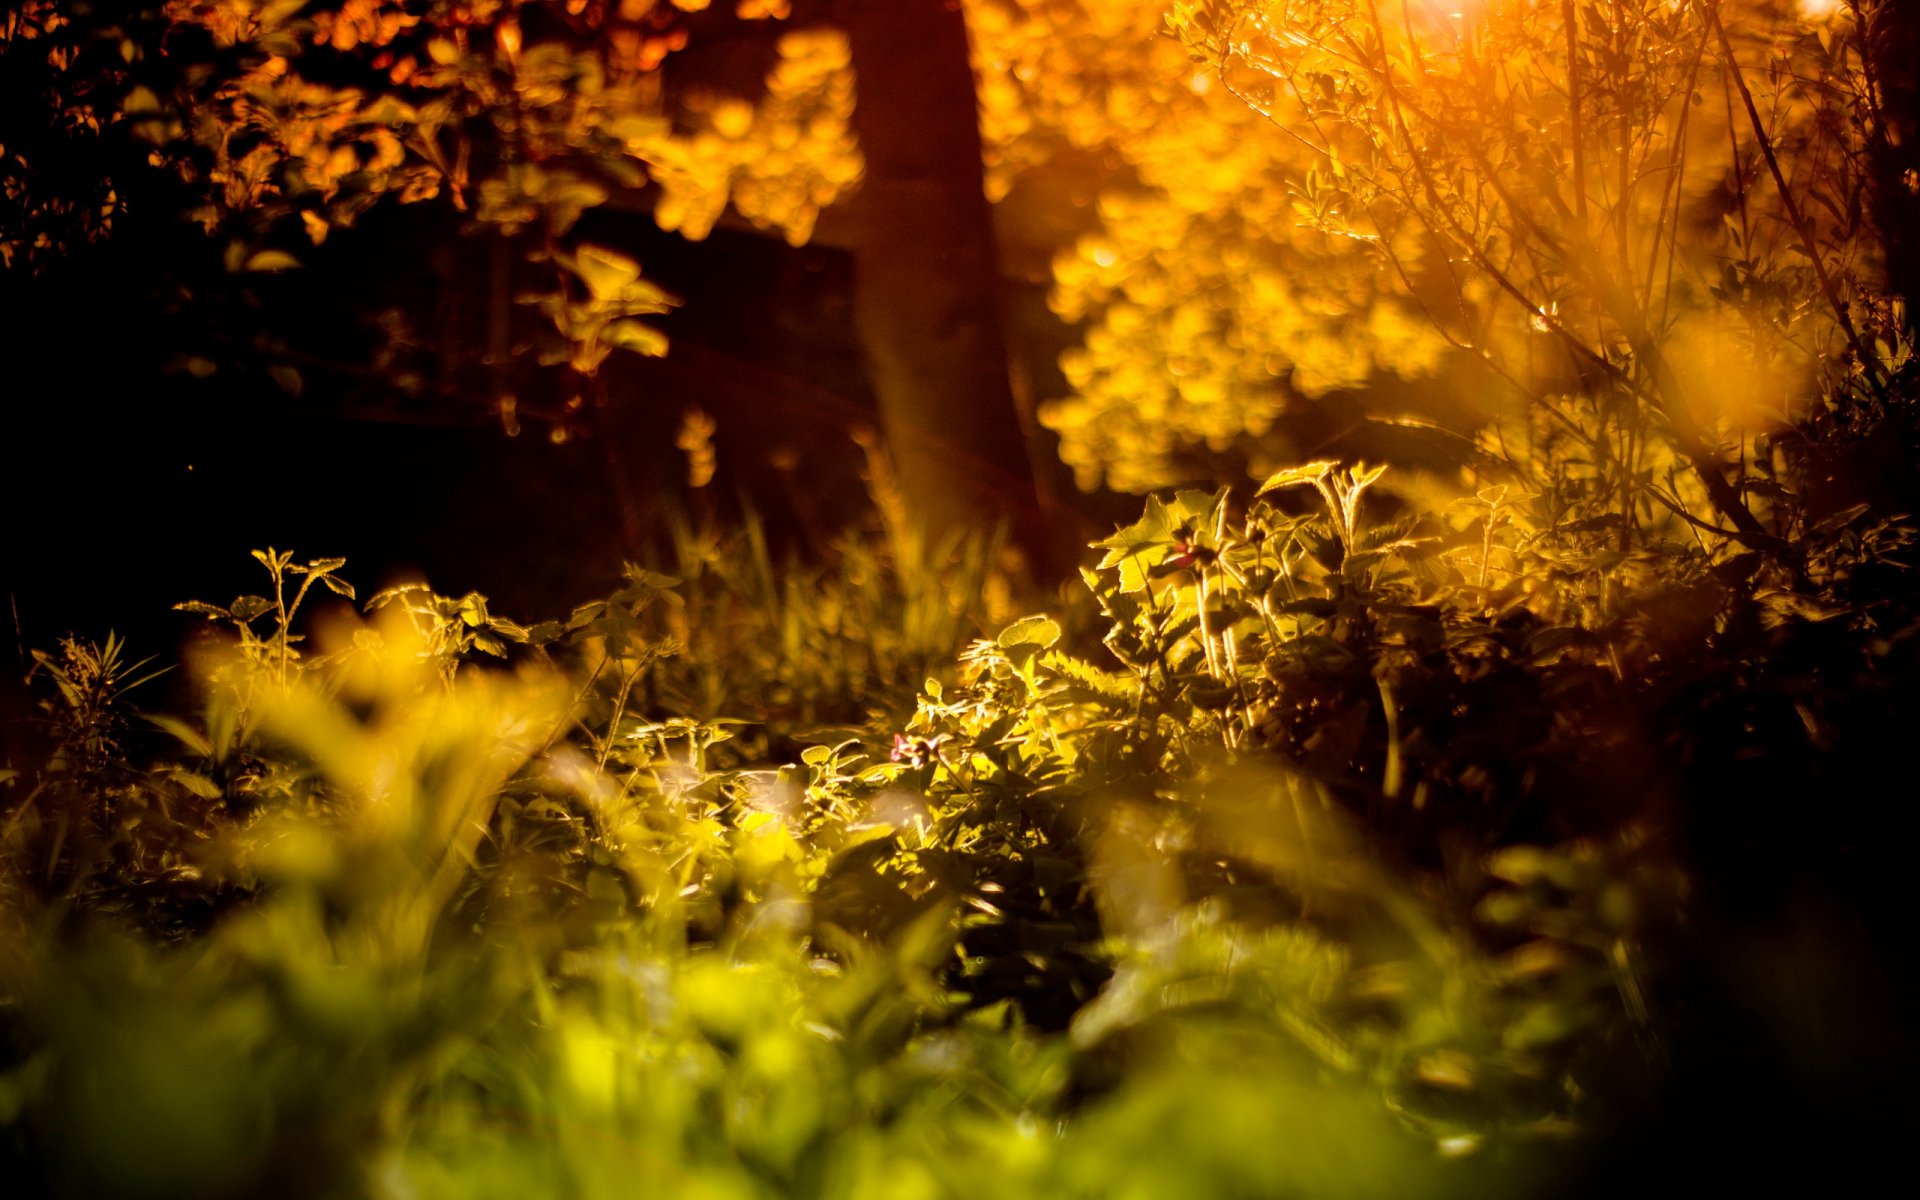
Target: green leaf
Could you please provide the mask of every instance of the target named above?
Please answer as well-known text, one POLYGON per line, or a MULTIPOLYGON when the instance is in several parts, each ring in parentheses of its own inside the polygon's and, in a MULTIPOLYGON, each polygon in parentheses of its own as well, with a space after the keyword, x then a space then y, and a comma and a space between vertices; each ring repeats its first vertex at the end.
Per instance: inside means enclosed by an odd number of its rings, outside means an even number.
POLYGON ((365 605, 365 610, 370 612, 397 602, 403 602, 416 593, 429 591, 422 584, 408 583, 386 588, 373 595, 365 605))
POLYGON ((623 574, 630 586, 654 590, 664 591, 678 587, 683 581, 678 577, 653 571, 628 563, 623 566, 623 574))
POLYGON ((1385 474, 1387 467, 1383 464, 1368 468, 1363 463, 1351 469, 1349 473, 1352 489, 1357 491, 1366 489, 1376 482, 1385 474))
POLYGON ((1166 506, 1158 496, 1148 496, 1142 518, 1130 525, 1120 528, 1107 538, 1091 543, 1092 548, 1104 549, 1108 552, 1098 566, 1103 569, 1117 565, 1131 555, 1170 542, 1175 523, 1166 506))
POLYGON ((1045 615, 1036 615, 1023 618, 1006 627, 998 636, 997 642, 1004 649, 1025 645, 1034 645, 1043 649, 1053 646, 1060 637, 1061 631, 1057 622, 1045 615))
POLYGON ((156 727, 172 735, 189 749, 203 757, 211 757, 213 753, 212 743, 203 732, 175 717, 164 715, 148 715, 147 720, 156 727))
POLYGON ((608 611, 608 604, 604 601, 591 601, 575 607, 566 624, 567 631, 577 631, 592 624, 608 611))
POLYGON ((1150 571, 1163 560, 1180 520, 1158 496, 1149 496, 1142 517, 1132 525, 1121 528, 1108 538, 1092 543, 1094 548, 1107 551, 1097 566, 1099 570, 1117 570, 1121 593, 1131 593, 1144 591, 1150 571))
POLYGON ((1197 531, 1210 531, 1214 528, 1220 508, 1224 505, 1230 490, 1224 487, 1212 493, 1191 489, 1184 489, 1176 492, 1167 510, 1179 521, 1190 526, 1197 531))
POLYGON ((190 793, 203 799, 219 799, 222 795, 221 789, 209 778, 199 773, 183 769, 175 769, 169 773, 174 780, 190 793))
POLYGON ((493 617, 488 620, 488 629, 499 636, 515 642, 524 643, 529 640, 529 629, 507 618, 493 617))
POLYGON ((1326 478, 1338 465, 1330 460, 1320 460, 1283 470, 1271 476, 1261 485, 1256 494, 1261 494, 1287 487, 1318 483, 1326 478))
POLYGON ((1081 660, 1059 653, 1049 660, 1050 665, 1065 679, 1101 699, 1131 701, 1136 697, 1137 685, 1132 676, 1105 671, 1081 660))
POLYGON ((233 619, 242 622, 248 622, 273 609, 273 604, 264 598, 256 595, 244 595, 237 598, 230 607, 229 611, 233 619))

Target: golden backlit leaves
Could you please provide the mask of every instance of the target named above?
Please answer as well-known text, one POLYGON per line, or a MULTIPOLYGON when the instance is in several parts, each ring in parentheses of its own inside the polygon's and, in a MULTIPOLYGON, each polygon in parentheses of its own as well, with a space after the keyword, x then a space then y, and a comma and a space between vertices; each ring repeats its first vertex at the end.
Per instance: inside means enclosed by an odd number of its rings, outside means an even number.
POLYGON ((390 95, 369 96, 359 89, 314 83, 293 70, 288 60, 274 55, 246 71, 215 95, 209 107, 196 114, 194 131, 201 145, 212 152, 210 204, 199 216, 211 231, 231 213, 261 210, 306 212, 329 224, 346 224, 375 197, 390 192, 407 201, 426 199, 439 193, 444 174, 433 164, 408 154, 402 140, 416 139, 444 117, 444 108, 419 108, 390 95))
POLYGON ((695 93, 685 99, 683 118, 692 131, 661 138, 640 150, 663 194, 654 211, 658 225, 697 240, 706 236, 729 203, 755 227, 779 229, 792 246, 806 243, 821 210, 853 189, 865 167, 850 127, 855 95, 850 53, 844 33, 825 27, 782 34, 759 104, 723 94, 695 93))
POLYGON ((1172 481, 1174 455, 1197 443, 1219 450, 1266 431, 1291 397, 1359 385, 1380 369, 1417 377, 1433 367, 1444 345, 1381 272, 1370 225, 1332 229, 1302 210, 1301 191, 1315 158, 1227 90, 1163 31, 1165 0, 969 0, 990 194, 997 199, 1072 154, 1100 155, 1108 173, 1094 206, 1100 228, 1055 256, 1050 302, 1055 312, 1084 329, 1082 344, 1061 361, 1074 394, 1045 404, 1040 417, 1062 437, 1062 453, 1081 484, 1141 490, 1172 481))
POLYGON ((638 262, 607 246, 583 245, 573 252, 555 249, 547 257, 570 275, 569 283, 552 291, 522 297, 545 313, 561 336, 558 347, 541 353, 541 361, 548 365, 566 364, 582 375, 593 376, 613 349, 623 349, 655 358, 668 350, 665 335, 636 318, 664 313, 678 302, 643 277, 638 262))
MULTIPOLYGON (((376 96, 314 82, 287 56, 269 55, 221 90, 201 134, 215 149, 223 209, 259 208, 275 196, 333 201, 346 177, 366 196, 400 190, 402 200, 425 199, 450 182, 462 201, 473 188, 482 218, 515 229, 544 216, 562 233, 582 208, 605 201, 606 192, 563 164, 574 158, 600 169, 624 155, 629 183, 645 168, 665 192, 662 226, 703 237, 731 199, 748 219, 804 242, 820 209, 858 180, 861 163, 847 126, 853 103, 845 37, 826 28, 785 34, 762 101, 695 95, 682 116, 691 131, 675 132, 651 70, 685 35, 661 19, 707 7, 699 0, 623 0, 609 28, 608 58, 554 40, 528 45, 516 4, 484 1, 453 6, 434 27, 394 0, 347 0, 338 10, 314 14, 304 40, 340 53, 377 51, 372 60, 407 91, 376 96), (460 120, 477 116, 495 123, 515 153, 491 178, 464 178, 460 120)), ((261 43, 290 26, 289 5, 258 6, 247 0, 179 0, 168 10, 175 20, 203 26, 224 44, 261 43)), ((786 5, 746 2, 738 8, 748 18, 782 16, 786 5)), ((564 10, 590 19, 601 6, 567 3, 564 10)))
POLYGON ((1807 394, 1815 372, 1838 360, 1848 302, 1857 303, 1872 264, 1858 204, 1858 156, 1872 121, 1855 39, 1807 22, 1807 6, 1758 0, 1709 6, 1650 0, 1575 6, 1488 0, 1458 9, 1403 0, 1179 0, 1171 24, 1232 90, 1321 158, 1328 189, 1361 234, 1365 216, 1397 212, 1444 248, 1449 335, 1515 383, 1522 396, 1566 385, 1569 373, 1613 362, 1616 382, 1653 396, 1668 418, 1696 420, 1705 434, 1791 419, 1786 396, 1807 394), (1773 181, 1768 153, 1788 156, 1791 199, 1773 181), (1764 138, 1745 109, 1740 89, 1752 90, 1764 138))
MULTIPOLYGON (((466 0, 433 6, 398 0, 346 0, 318 7, 286 0, 172 0, 165 12, 179 26, 198 26, 235 55, 239 68, 191 106, 191 136, 169 148, 182 166, 207 155, 207 204, 198 215, 209 229, 249 230, 268 239, 284 222, 317 243, 385 197, 408 203, 444 195, 483 224, 510 234, 537 228, 547 241, 535 253, 571 273, 590 251, 560 246, 581 214, 622 190, 657 184, 659 224, 696 238, 705 236, 729 203, 756 226, 779 229, 795 245, 809 238, 819 212, 857 182, 863 166, 849 129, 854 89, 845 37, 827 28, 784 34, 760 99, 694 95, 677 104, 664 93, 657 68, 688 39, 679 15, 705 10, 707 0, 466 0), (371 68, 386 84, 354 86, 371 68)), ((635 269, 628 296, 570 296, 567 284, 533 296, 572 348, 560 358, 591 374, 614 347, 659 354, 665 341, 631 317, 662 310, 667 302, 635 269)), ((741 0, 735 11, 746 20, 786 16, 783 0, 741 0)))
POLYGON ((422 19, 416 14, 407 12, 402 5, 388 0, 347 0, 337 12, 319 12, 314 16, 312 38, 315 45, 327 45, 338 51, 349 52, 362 43, 375 46, 388 46, 401 31, 416 26, 422 19))
POLYGON ((1075 394, 1042 407, 1080 481, 1138 490, 1177 479, 1176 452, 1191 445, 1262 452, 1259 437, 1292 399, 1363 385, 1383 371, 1415 379, 1441 369, 1452 341, 1511 380, 1516 398, 1583 387, 1579 353, 1654 378, 1660 348, 1690 360, 1668 378, 1686 393, 1671 405, 1709 431, 1776 426, 1838 347, 1833 305, 1816 303, 1815 255, 1848 298, 1870 271, 1856 193, 1863 75, 1842 14, 1830 5, 1751 0, 1727 6, 1726 23, 1774 145, 1786 148, 1811 237, 1801 237, 1770 181, 1702 6, 1657 0, 1582 7, 1570 69, 1563 6, 1520 0, 1451 5, 1389 0, 969 0, 990 195, 997 201, 1066 164, 1100 163, 1094 231, 1055 257, 1051 305, 1084 334, 1061 363, 1075 394))
POLYGON ((687 457, 687 486, 696 489, 706 487, 712 480, 717 470, 717 456, 712 439, 718 426, 711 416, 696 406, 685 411, 675 437, 675 446, 687 457))
MULTIPOLYGON (((1448 360, 1448 341, 1487 361, 1523 395, 1590 395, 1598 362, 1645 382, 1657 355, 1672 363, 1673 412, 1712 431, 1778 424, 1837 345, 1833 306, 1815 303, 1815 259, 1857 305, 1867 245, 1856 191, 1860 74, 1849 12, 1804 0, 1727 0, 1725 20, 1773 144, 1790 156, 1804 232, 1781 204, 1701 5, 1650 0, 1579 6, 1570 63, 1564 6, 1532 0, 1481 0, 1457 7, 1414 0, 964 0, 975 57, 988 196, 1016 202, 1024 189, 1068 198, 1081 216, 1028 235, 1053 253, 1050 306, 1081 335, 1061 364, 1073 392, 1041 407, 1080 483, 1140 489, 1171 481, 1187 447, 1262 453, 1261 439, 1289 404, 1392 375, 1430 377, 1448 360)), ((256 242, 285 230, 317 243, 379 201, 446 198, 489 226, 566 239, 579 215, 621 190, 653 184, 660 226, 704 238, 727 208, 798 245, 864 170, 850 126, 856 90, 845 35, 823 25, 784 31, 760 96, 665 92, 658 68, 689 36, 682 18, 707 0, 170 0, 174 22, 203 30, 236 67, 189 99, 62 89, 61 120, 94 132, 131 118, 161 164, 206 184, 205 225, 256 242)), ((0 147, 0 192, 38 239, 102 237, 120 203, 110 180, 85 200, 36 192, 20 147, 0 147)), ((56 73, 73 55, 51 0, 29 0, 0 21, 7 44, 43 39, 56 73)), ((785 0, 735 0, 741 18, 784 18, 785 0)), ((0 241, 8 263, 32 247, 0 241)))

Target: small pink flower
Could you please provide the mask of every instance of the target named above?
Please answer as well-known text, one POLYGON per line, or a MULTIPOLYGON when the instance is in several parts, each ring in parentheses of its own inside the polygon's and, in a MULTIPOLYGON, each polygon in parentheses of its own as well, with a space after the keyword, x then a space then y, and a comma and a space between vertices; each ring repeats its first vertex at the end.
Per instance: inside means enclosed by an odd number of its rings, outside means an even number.
POLYGON ((895 763, 905 763, 914 768, 924 767, 934 756, 939 744, 946 740, 944 736, 931 739, 895 733, 890 758, 895 763))

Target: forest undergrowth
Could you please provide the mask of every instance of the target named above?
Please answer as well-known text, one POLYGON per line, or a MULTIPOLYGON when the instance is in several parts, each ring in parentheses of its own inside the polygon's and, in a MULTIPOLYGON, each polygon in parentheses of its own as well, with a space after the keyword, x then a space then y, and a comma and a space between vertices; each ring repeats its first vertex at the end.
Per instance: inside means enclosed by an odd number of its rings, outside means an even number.
MULTIPOLYGON (((360 598, 342 561, 259 550, 260 592, 182 606, 209 628, 182 665, 195 705, 150 712, 156 668, 112 635, 35 653, 42 752, 0 782, 0 1146, 23 1195, 1269 1196, 1567 1194, 1728 1065, 1710 1034, 1735 991, 1773 1038, 1740 1051, 1774 1091, 1707 1093, 1744 1137, 1749 1109, 1903 1059, 1873 1015, 1909 982, 1889 936, 1904 808, 1886 781, 1917 676, 1911 524, 1856 504, 1822 512, 1798 493, 1806 459, 1781 438, 1768 518, 1791 553, 1759 553, 1647 505, 1627 533, 1577 459, 1544 448, 1529 470, 1430 513, 1395 498, 1382 469, 1318 461, 1277 473, 1256 493, 1182 491, 1156 496, 1050 604, 1031 601, 984 538, 930 545, 899 522, 844 539, 828 563, 779 563, 756 531, 680 524, 606 596, 536 624, 413 584, 360 598)), ((1803 1103, 1803 1138, 1860 1110, 1890 1122, 1898 1108, 1803 1103)), ((1712 1132, 1698 1134, 1699 1173, 1724 1172, 1712 1132)))

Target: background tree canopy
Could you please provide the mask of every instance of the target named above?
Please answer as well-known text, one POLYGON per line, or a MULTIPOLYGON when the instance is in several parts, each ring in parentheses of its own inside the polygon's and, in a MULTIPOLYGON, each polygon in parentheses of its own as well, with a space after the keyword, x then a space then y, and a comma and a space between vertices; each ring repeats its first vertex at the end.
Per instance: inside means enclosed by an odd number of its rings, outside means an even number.
MULTIPOLYGON (((815 235, 854 252, 854 322, 897 461, 921 507, 979 514, 1034 502, 1020 478, 1057 446, 1079 484, 1135 490, 1203 476, 1223 453, 1258 473, 1343 443, 1452 470, 1472 454, 1440 436, 1364 426, 1369 417, 1414 417, 1467 437, 1551 399, 1620 391, 1663 429, 1627 430, 1629 470, 1658 470, 1656 444, 1701 467, 1724 432, 1790 421, 1840 352, 1871 374, 1897 318, 1875 298, 1906 210, 1898 22, 1878 13, 1766 3, 1595 10, 1488 5, 1460 14, 1347 6, 975 0, 966 7, 978 101, 977 138, 958 22, 909 5, 700 3, 25 5, 6 38, 18 113, 7 140, 7 261, 29 266, 103 235, 132 206, 191 217, 237 273, 286 270, 383 202, 443 205, 470 236, 506 242, 485 314, 427 331, 419 313, 389 312, 365 366, 404 388, 423 381, 392 360, 422 346, 502 370, 529 354, 572 375, 538 384, 493 378, 487 400, 509 431, 529 418, 578 435, 610 352, 665 353, 658 321, 675 298, 645 278, 633 236, 595 238, 582 214, 645 210, 658 228, 702 240, 725 214, 799 245, 815 235), (1008 278, 1041 286, 1066 335, 1037 323, 1008 278), (1014 388, 991 366, 1012 337, 1014 388), (926 332, 938 323, 970 331, 965 346, 926 332), (854 104, 863 46, 871 104, 854 104)), ((1725 520, 1737 506, 1709 469, 1696 476, 1725 520)), ((300 364, 280 360, 271 372, 290 387, 300 364)))

